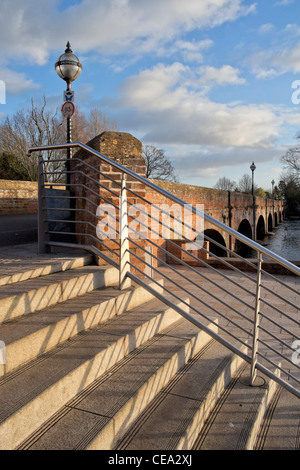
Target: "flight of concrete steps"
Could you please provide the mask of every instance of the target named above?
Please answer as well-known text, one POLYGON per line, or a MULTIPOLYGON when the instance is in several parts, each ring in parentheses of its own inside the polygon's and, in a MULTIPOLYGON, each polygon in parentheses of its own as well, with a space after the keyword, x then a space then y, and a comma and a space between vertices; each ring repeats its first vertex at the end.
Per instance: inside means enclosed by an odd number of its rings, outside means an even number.
MULTIPOLYGON (((146 289, 136 286, 124 291, 117 290, 118 272, 114 267, 93 265, 90 255, 58 266, 45 265, 36 270, 30 269, 0 278, 0 340, 5 343, 5 364, 0 365, 0 449, 63 450, 75 449, 140 450, 292 448, 299 447, 299 415, 295 412, 297 400, 263 376, 258 387, 248 387, 249 368, 246 363, 150 294, 146 289)), ((164 285, 160 282, 161 287, 153 283, 152 288, 162 291, 164 285)))

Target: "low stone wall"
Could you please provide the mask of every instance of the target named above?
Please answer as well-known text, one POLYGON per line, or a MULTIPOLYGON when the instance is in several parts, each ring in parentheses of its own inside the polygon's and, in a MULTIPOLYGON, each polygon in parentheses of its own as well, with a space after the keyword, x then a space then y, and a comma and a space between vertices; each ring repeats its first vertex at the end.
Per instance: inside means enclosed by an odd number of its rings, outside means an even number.
POLYGON ((0 215, 8 214, 27 213, 33 213, 37 212, 38 206, 38 187, 37 182, 20 181, 6 180, 0 180, 0 215))

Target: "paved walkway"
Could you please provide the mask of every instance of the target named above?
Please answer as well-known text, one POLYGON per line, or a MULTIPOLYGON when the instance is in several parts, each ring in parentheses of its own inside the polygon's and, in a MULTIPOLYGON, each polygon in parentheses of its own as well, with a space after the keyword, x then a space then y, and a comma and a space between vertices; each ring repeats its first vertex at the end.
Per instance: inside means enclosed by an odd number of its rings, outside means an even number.
POLYGON ((16 244, 26 243, 37 242, 37 214, 35 213, 33 214, 24 214, 0 215, 0 247, 5 246, 18 245, 16 244))

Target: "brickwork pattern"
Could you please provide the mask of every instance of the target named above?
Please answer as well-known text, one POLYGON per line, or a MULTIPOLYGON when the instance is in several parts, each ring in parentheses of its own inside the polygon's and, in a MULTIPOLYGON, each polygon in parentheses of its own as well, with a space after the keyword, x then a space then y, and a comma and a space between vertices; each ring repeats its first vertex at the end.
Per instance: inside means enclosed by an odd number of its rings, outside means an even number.
POLYGON ((10 214, 25 213, 33 213, 37 212, 38 204, 37 200, 38 196, 38 188, 36 182, 20 181, 4 180, 0 180, 0 215, 10 214))

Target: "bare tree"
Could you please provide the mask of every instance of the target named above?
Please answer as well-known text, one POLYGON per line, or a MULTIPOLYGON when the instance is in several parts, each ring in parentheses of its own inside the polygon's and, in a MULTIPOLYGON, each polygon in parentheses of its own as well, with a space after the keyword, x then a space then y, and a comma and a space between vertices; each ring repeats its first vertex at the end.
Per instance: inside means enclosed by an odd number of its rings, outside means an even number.
MULTIPOLYGON (((27 148, 33 146, 50 145, 61 142, 62 132, 62 127, 57 117, 57 112, 53 115, 48 111, 46 111, 46 98, 44 97, 42 106, 37 106, 31 100, 31 108, 25 110, 21 110, 11 117, 7 116, 0 126, 0 154, 13 155, 22 171, 28 180, 37 180, 38 176, 38 158, 35 152, 30 158, 27 155, 27 148)), ((52 165, 53 157, 61 151, 50 151, 45 158, 45 171, 49 172, 54 170, 52 165)))
POLYGON ((230 179, 225 177, 221 177, 217 182, 214 187, 215 187, 215 189, 227 191, 233 191, 235 190, 237 186, 235 182, 230 180, 230 179))
POLYGON ((91 139, 103 132, 106 131, 118 131, 118 126, 116 122, 117 121, 111 121, 102 113, 100 109, 95 108, 90 111, 88 119, 88 123, 89 139, 91 139))
MULTIPOLYGON (((93 138, 103 132, 108 130, 113 131, 117 131, 118 129, 117 123, 114 121, 111 122, 102 112, 100 109, 95 108, 91 110, 87 117, 76 105, 75 107, 75 111, 72 117, 72 142, 81 142, 86 143, 93 138)), ((63 131, 66 136, 66 121, 64 121, 63 126, 64 131, 63 131)))
POLYGON ((175 169, 172 164, 169 158, 165 155, 164 151, 153 146, 147 145, 143 147, 143 155, 145 159, 146 169, 146 178, 156 179, 173 182, 178 181, 178 178, 175 172, 175 169))
MULTIPOLYGON (((67 135, 66 128, 66 120, 64 120, 57 109, 54 114, 47 109, 47 102, 44 96, 42 105, 36 105, 32 99, 30 108, 21 110, 11 117, 7 117, 0 124, 0 155, 13 157, 14 166, 17 166, 18 172, 13 171, 12 174, 21 174, 26 179, 34 181, 38 179, 38 158, 37 153, 33 153, 30 158, 27 155, 27 149, 31 147, 56 144, 65 143, 67 135)), ((112 130, 116 128, 116 122, 110 123, 100 110, 94 109, 87 120, 85 116, 78 108, 75 108, 75 112, 72 118, 72 141, 77 141, 86 142, 105 130, 112 130)), ((55 160, 63 160, 66 156, 64 150, 52 150, 44 153, 44 166, 47 180, 53 182, 59 181, 62 176, 63 161, 59 162, 55 160)))
MULTIPOLYGON (((245 193, 250 193, 251 195, 252 189, 252 180, 249 174, 244 174, 239 181, 238 186, 238 190, 245 193)), ((254 187, 254 190, 256 190, 256 187, 254 187)))
MULTIPOLYGON (((299 179, 300 171, 300 145, 298 145, 293 148, 290 148, 286 153, 281 159, 283 165, 286 170, 291 170, 296 176, 297 174, 299 179)), ((297 137, 300 138, 300 136, 297 137)))

